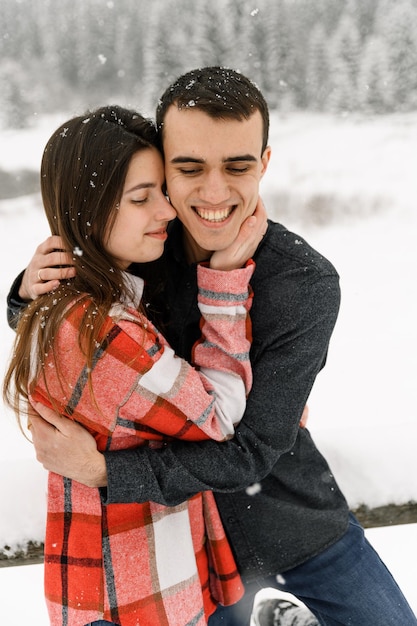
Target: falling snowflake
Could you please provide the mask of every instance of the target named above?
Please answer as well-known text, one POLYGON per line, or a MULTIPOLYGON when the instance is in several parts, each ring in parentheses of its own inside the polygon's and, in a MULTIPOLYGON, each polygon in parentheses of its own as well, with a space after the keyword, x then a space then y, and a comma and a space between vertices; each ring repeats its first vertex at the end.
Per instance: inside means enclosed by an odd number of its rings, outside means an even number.
POLYGON ((259 483, 253 483, 253 484, 247 487, 246 490, 247 495, 251 496, 255 495, 261 491, 262 489, 261 484, 259 483))

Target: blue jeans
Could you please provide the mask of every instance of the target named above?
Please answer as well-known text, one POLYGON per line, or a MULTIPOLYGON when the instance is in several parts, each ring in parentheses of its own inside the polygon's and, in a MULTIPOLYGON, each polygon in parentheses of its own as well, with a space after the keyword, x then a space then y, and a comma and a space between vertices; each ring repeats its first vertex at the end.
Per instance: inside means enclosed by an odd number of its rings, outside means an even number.
POLYGON ((330 547, 301 565, 283 573, 278 584, 275 575, 245 586, 246 592, 242 600, 230 607, 219 607, 209 620, 208 626, 249 626, 252 607, 255 594, 262 588, 270 587, 291 593, 305 603, 322 626, 417 626, 417 620, 396 582, 376 552, 365 538, 363 529, 355 517, 351 514, 348 530, 344 536, 330 547))

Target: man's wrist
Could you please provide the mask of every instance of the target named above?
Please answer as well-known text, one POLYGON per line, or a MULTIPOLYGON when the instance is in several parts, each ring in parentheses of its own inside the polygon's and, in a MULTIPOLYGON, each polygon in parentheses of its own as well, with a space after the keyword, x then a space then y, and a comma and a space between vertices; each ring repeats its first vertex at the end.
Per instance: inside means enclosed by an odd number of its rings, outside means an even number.
POLYGON ((20 292, 22 288, 22 282, 25 270, 23 270, 15 279, 11 287, 9 292, 8 299, 13 299, 15 302, 24 304, 26 300, 20 296, 20 292))
POLYGON ((105 458, 101 452, 97 452, 97 455, 94 460, 87 465, 83 474, 81 482, 87 486, 95 488, 107 487, 107 468, 105 458))

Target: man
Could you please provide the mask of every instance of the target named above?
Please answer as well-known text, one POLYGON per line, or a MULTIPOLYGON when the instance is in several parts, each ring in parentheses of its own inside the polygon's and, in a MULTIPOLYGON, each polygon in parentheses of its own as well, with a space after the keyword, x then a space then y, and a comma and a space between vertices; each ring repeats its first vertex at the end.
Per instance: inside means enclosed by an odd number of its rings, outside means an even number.
MULTIPOLYGON (((172 506, 201 490, 212 488, 246 588, 245 598, 232 607, 219 607, 208 625, 249 625, 254 594, 262 587, 274 587, 294 594, 307 605, 322 625, 382 626, 392 624, 407 626, 417 622, 396 583, 367 541, 357 520, 349 514, 348 507, 323 456, 318 451, 307 429, 299 428, 300 418, 318 371, 324 366, 328 345, 337 316, 340 296, 338 276, 333 266, 301 238, 272 221, 254 257, 257 266, 252 280, 254 300, 251 312, 253 339, 251 358, 254 380, 245 415, 232 440, 225 442, 184 443, 177 441, 162 449, 141 448, 100 455, 89 435, 74 423, 42 410, 42 414, 55 426, 34 418, 32 432, 39 460, 48 468, 92 486, 107 486, 107 502, 156 501, 172 506)), ((165 284, 155 285, 148 268, 148 312, 154 315, 178 353, 187 358, 198 335, 199 316, 195 306, 195 264, 236 240, 243 219, 252 214, 258 201, 259 183, 269 163, 271 150, 268 145, 268 109, 262 94, 248 79, 233 70, 206 68, 184 74, 163 94, 156 113, 165 156, 167 191, 180 220, 174 224, 162 261, 166 274, 165 284)), ((63 259, 44 245, 11 291, 10 313, 22 304, 19 298, 28 298, 54 285, 62 270, 51 268, 63 259)), ((261 626, 285 623, 286 607, 262 605, 255 616, 261 626)), ((298 622, 287 614, 287 623, 314 624, 313 618, 298 622)))

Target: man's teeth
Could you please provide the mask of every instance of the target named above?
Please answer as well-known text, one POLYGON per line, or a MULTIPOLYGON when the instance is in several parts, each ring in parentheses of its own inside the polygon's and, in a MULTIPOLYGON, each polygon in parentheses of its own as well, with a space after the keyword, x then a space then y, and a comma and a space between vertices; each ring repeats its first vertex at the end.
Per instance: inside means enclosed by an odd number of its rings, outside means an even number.
POLYGON ((214 222, 220 222, 225 220, 229 217, 233 210, 233 207, 229 207, 227 208, 214 210, 201 208, 196 208, 196 213, 203 219, 207 221, 214 222))

